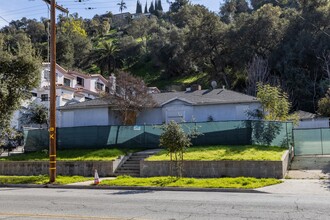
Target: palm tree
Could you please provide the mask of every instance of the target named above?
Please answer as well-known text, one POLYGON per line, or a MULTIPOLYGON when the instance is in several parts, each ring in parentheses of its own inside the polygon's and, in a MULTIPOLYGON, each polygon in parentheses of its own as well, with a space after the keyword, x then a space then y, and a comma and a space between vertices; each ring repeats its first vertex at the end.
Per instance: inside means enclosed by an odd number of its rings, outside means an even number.
POLYGON ((121 0, 121 2, 116 4, 119 6, 119 10, 121 11, 121 14, 123 10, 127 8, 126 3, 125 4, 124 0, 121 0))
POLYGON ((102 42, 102 43, 101 47, 94 50, 91 57, 94 63, 99 67, 102 75, 104 75, 104 73, 106 70, 110 76, 110 73, 114 72, 116 64, 115 61, 115 56, 118 51, 118 49, 115 43, 113 42, 102 42))

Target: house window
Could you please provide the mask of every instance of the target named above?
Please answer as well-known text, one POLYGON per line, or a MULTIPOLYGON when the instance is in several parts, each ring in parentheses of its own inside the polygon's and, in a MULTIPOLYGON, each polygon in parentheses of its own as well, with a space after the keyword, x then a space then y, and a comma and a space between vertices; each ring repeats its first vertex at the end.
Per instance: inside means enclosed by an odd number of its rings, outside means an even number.
POLYGON ((106 86, 105 89, 105 90, 108 94, 110 92, 109 87, 106 86))
POLYGON ((72 86, 71 85, 71 80, 70 79, 64 78, 64 85, 68 87, 72 86))
POLYGON ((49 80, 50 78, 50 71, 49 70, 45 70, 44 73, 44 79, 49 80))
POLYGON ((103 86, 105 86, 101 83, 97 82, 95 84, 95 89, 99 90, 103 90, 103 86))
POLYGON ((77 84, 83 86, 84 86, 84 79, 80 77, 77 77, 77 84))
POLYGON ((32 97, 37 97, 37 93, 32 92, 32 94, 31 92, 32 97))
POLYGON ((48 94, 41 94, 41 101, 49 101, 48 94))

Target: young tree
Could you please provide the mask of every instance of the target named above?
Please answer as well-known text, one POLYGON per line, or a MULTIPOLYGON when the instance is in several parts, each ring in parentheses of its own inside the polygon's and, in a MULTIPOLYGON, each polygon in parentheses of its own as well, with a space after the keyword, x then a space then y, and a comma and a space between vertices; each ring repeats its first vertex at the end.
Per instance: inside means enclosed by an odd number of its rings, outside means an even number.
POLYGON ((267 84, 264 85, 260 83, 258 83, 257 88, 257 97, 260 101, 263 109, 262 116, 265 120, 276 121, 286 121, 292 119, 292 117, 289 113, 291 105, 288 99, 288 95, 284 92, 278 87, 271 86, 267 84))
POLYGON ((190 137, 186 134, 179 124, 178 124, 174 121, 169 121, 171 122, 167 124, 162 126, 161 128, 163 132, 160 136, 160 146, 165 147, 168 152, 170 156, 171 167, 170 168, 170 175, 172 175, 172 167, 173 157, 174 155, 175 166, 176 170, 176 174, 180 177, 182 177, 182 173, 183 169, 182 164, 183 158, 183 154, 186 150, 186 149, 192 145, 190 137), (181 163, 180 164, 177 162, 181 161, 181 163))
POLYGON ((184 131, 182 127, 173 120, 166 124, 159 127, 164 131, 160 136, 160 146, 165 147, 168 152, 170 156, 170 175, 174 174, 173 173, 172 164, 174 161, 176 172, 177 177, 182 177, 183 171, 183 164, 184 154, 186 151, 186 149, 192 145, 191 139, 196 137, 200 135, 197 131, 197 127, 194 127, 186 133, 184 131), (174 160, 173 159, 174 156, 174 160))
POLYGON ((121 71, 117 73, 116 84, 116 92, 112 95, 109 96, 113 101, 116 107, 114 110, 117 111, 122 121, 123 125, 135 125, 137 115, 144 109, 156 106, 156 104, 150 94, 148 94, 148 89, 143 80, 137 77, 135 77, 130 74, 126 72, 121 71))
POLYGON ((124 0, 121 0, 121 2, 116 4, 120 7, 119 8, 120 12, 122 13, 123 10, 127 8, 126 3, 125 4, 124 0))

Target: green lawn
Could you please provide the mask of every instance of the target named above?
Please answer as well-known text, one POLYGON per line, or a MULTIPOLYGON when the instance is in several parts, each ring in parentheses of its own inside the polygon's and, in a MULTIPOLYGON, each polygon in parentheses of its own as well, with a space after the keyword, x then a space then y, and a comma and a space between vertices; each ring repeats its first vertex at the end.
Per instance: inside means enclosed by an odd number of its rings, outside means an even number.
MULTIPOLYGON (((45 184, 49 182, 49 177, 46 175, 40 175, 38 176, 0 176, 0 184, 45 184)), ((80 176, 58 176, 57 175, 55 184, 68 184, 72 183, 88 181, 89 180, 93 180, 93 178, 89 178, 80 176)))
POLYGON ((280 180, 269 178, 263 178, 261 179, 245 177, 229 178, 207 178, 203 179, 191 178, 162 177, 137 178, 126 176, 121 176, 116 179, 112 180, 103 180, 99 185, 116 186, 136 186, 167 187, 173 187, 206 188, 233 188, 252 189, 282 183, 282 181, 280 180))
MULTIPOLYGON (((112 148, 114 149, 84 150, 57 150, 57 161, 110 161, 115 159, 119 156, 132 152, 140 151, 144 149, 132 149, 120 148, 122 149, 112 148)), ((16 155, 13 155, 9 157, 4 157, 0 158, 0 161, 48 161, 49 159, 48 152, 31 152, 33 153, 28 153, 16 155)))
MULTIPOLYGON (((265 146, 256 146, 212 146, 196 147, 192 147, 188 148, 186 153, 184 155, 184 160, 210 161, 219 160, 261 160, 263 161, 267 160, 272 161, 281 160, 281 158, 286 149, 285 148, 265 146)), ((166 150, 162 150, 157 154, 147 159, 149 161, 154 161, 171 160, 166 150)))

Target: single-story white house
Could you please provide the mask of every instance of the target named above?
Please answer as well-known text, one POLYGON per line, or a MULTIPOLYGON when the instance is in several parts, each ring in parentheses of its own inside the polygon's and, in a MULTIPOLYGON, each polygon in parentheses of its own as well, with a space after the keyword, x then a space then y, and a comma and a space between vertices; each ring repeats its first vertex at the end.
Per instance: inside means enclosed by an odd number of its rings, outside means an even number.
MULTIPOLYGON (((224 121, 231 120, 246 120, 250 118, 247 112, 262 108, 257 98, 233 91, 225 89, 221 89, 201 90, 199 86, 196 90, 177 92, 173 92, 157 93, 151 94, 157 104, 156 107, 143 110, 137 117, 136 125, 151 124, 160 124, 169 122, 170 120, 190 122, 224 121)), ((105 125, 120 125, 121 123, 117 114, 113 109, 114 105, 109 98, 101 98, 78 103, 68 104, 57 109, 60 111, 60 122, 57 127, 71 127, 82 126, 105 125)))
POLYGON ((301 110, 296 112, 299 118, 299 123, 294 127, 297 128, 329 128, 329 118, 327 117, 323 117, 309 112, 301 111, 301 110))

